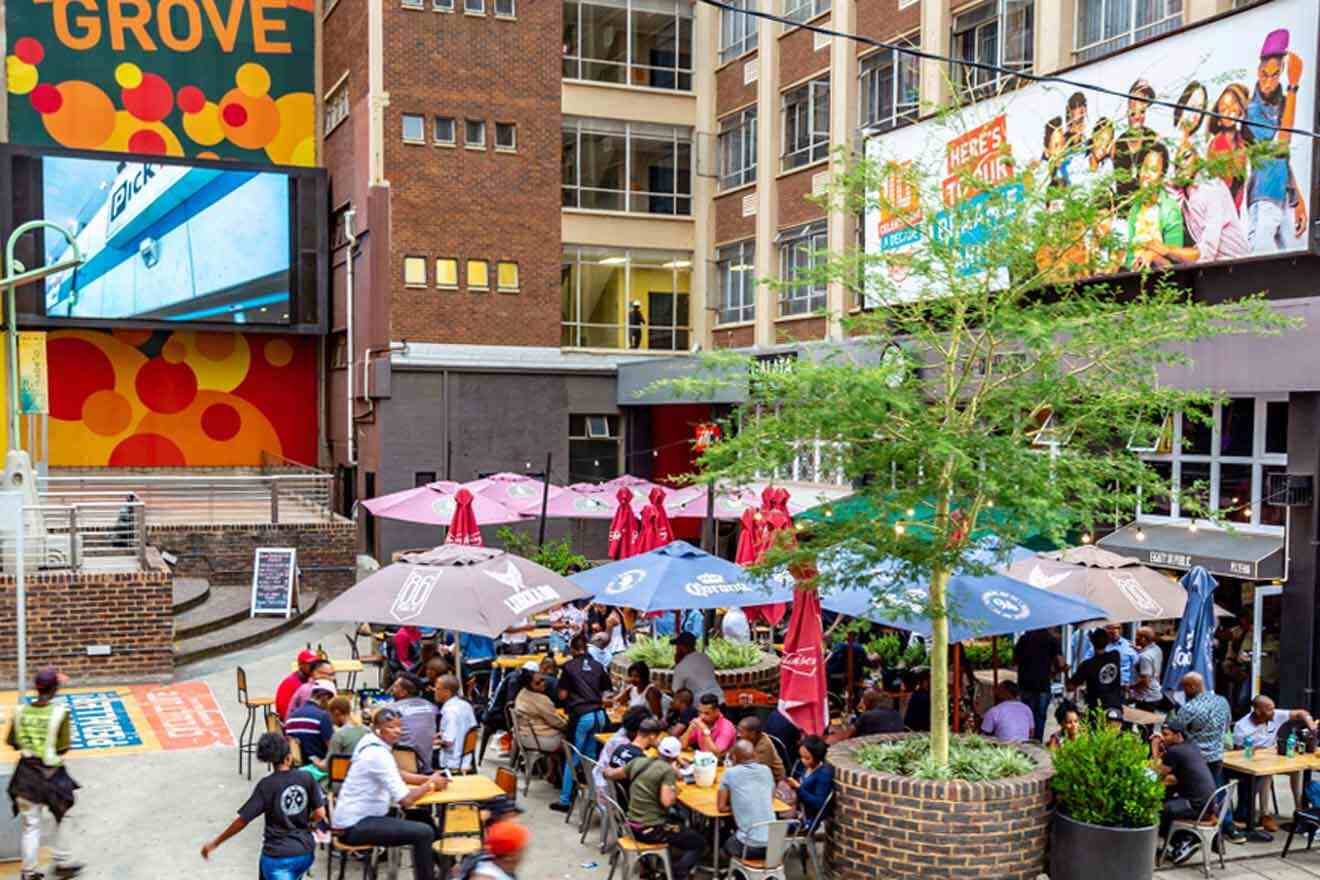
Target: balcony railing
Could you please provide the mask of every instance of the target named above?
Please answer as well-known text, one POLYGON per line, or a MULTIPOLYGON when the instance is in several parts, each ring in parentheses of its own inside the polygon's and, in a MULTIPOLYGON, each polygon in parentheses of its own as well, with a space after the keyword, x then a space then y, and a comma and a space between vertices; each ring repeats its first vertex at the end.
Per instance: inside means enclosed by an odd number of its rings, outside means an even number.
MULTIPOLYGON (((53 491, 40 493, 38 504, 23 507, 23 556, 27 572, 71 570, 82 572, 118 572, 139 570, 146 565, 146 528, 143 502, 132 492, 53 491)), ((0 534, 0 556, 6 574, 15 572, 16 536, 11 533, 0 534)))

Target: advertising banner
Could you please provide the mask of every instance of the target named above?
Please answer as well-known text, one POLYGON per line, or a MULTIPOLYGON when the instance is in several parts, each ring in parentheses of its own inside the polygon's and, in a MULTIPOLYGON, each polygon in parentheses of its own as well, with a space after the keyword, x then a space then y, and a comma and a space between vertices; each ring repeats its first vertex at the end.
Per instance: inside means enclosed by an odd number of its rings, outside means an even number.
POLYGON ((8 0, 5 5, 7 91, 10 141, 19 144, 179 157, 221 158, 304 166, 315 165, 315 0, 136 0, 130 3, 83 0, 8 0))
MULTIPOLYGON (((1107 218, 1104 233, 1119 244, 1107 271, 1158 270, 1308 250, 1313 168, 1311 138, 1277 131, 1270 126, 1309 129, 1315 117, 1316 37, 1320 6, 1315 0, 1277 0, 1067 71, 1066 78, 1126 93, 1127 99, 1050 83, 1034 84, 978 103, 948 117, 924 122, 871 138, 865 146, 868 157, 910 169, 885 181, 866 217, 866 254, 880 259, 912 252, 922 240, 954 235, 967 252, 964 272, 977 273, 976 245, 990 238, 1000 215, 1023 203, 1022 170, 1029 169, 1051 188, 1110 186, 1116 210, 1107 218), (1241 162, 1216 161, 1211 172, 1182 187, 1173 178, 1183 162, 1241 158, 1241 162), (912 180, 939 184, 939 211, 912 188, 912 180), (1189 106, 1184 111, 1150 104, 1150 98, 1189 106), (980 192, 963 192, 968 176, 983 184, 980 192), (1139 189, 1159 193, 1138 203, 1130 196, 1139 189), (1210 118, 1195 108, 1205 108, 1232 118, 1210 118)), ((920 292, 899 263, 883 267, 899 296, 912 297, 920 292)))
POLYGON ((19 412, 24 415, 45 414, 49 412, 49 390, 46 345, 46 333, 38 331, 23 331, 18 334, 19 386, 19 412))

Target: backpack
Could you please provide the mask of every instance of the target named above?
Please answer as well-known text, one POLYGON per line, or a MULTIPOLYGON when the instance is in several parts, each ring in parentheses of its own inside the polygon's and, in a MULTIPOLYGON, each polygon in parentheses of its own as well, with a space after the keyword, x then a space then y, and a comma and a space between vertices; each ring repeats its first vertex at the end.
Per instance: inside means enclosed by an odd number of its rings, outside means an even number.
POLYGON ((477 866, 486 862, 492 861, 492 857, 484 851, 481 851, 464 856, 458 865, 457 871, 453 876, 458 880, 469 880, 477 866))

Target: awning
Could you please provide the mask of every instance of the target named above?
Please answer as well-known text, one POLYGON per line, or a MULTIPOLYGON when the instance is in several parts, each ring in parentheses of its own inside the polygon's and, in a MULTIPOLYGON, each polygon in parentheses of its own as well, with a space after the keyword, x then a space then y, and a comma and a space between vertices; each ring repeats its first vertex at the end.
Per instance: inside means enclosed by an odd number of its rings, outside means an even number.
POLYGON ((1133 557, 1150 566, 1186 571, 1198 565, 1217 575, 1261 581, 1282 579, 1284 575, 1284 541, 1282 537, 1201 527, 1194 531, 1185 525, 1133 523, 1101 539, 1098 543, 1110 550, 1133 557))

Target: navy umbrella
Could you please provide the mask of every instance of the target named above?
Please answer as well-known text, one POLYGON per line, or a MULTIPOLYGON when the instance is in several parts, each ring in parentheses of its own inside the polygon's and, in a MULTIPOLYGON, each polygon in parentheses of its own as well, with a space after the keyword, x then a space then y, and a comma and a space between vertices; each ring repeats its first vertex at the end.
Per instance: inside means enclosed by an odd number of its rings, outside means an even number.
POLYGON ((792 600, 793 581, 788 577, 774 581, 757 581, 741 566, 707 553, 683 541, 675 541, 657 549, 572 575, 569 580, 591 594, 597 604, 625 607, 644 612, 739 607, 792 600))
POLYGON ((1214 668, 1213 655, 1216 624, 1213 594, 1219 583, 1204 568, 1196 565, 1179 581, 1188 592, 1187 602, 1165 670, 1162 685, 1164 693, 1178 705, 1186 700, 1179 683, 1185 674, 1192 672, 1199 673, 1204 679, 1206 692, 1214 692, 1214 668))

